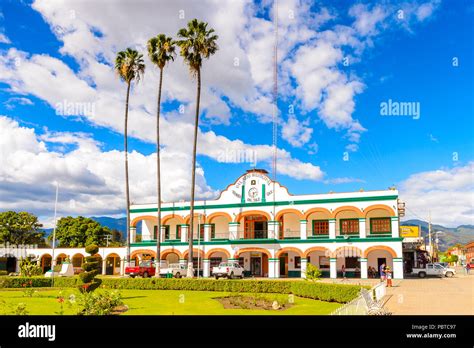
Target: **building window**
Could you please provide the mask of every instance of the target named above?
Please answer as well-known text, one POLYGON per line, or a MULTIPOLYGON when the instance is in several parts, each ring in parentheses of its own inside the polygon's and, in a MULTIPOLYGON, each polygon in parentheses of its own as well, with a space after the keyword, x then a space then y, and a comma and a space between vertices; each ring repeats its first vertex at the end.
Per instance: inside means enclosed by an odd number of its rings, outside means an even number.
POLYGON ((327 220, 313 220, 313 235, 317 236, 318 235, 328 235, 329 233, 329 221, 327 220))
POLYGON ((221 262, 222 262, 222 258, 220 257, 211 257, 210 260, 210 265, 211 271, 213 267, 218 267, 221 262))
POLYGON ((370 221, 370 229, 371 233, 376 234, 380 234, 391 233, 391 219, 389 218, 371 218, 370 221))
POLYGON ((360 259, 357 257, 346 257, 345 260, 345 267, 353 269, 358 268, 360 269, 360 259))
POLYGON ((301 269, 301 257, 297 256, 294 259, 294 265, 295 269, 301 269))
POLYGON ((215 239, 215 224, 211 224, 211 239, 215 239))
POLYGON ((340 222, 340 233, 341 235, 348 234, 359 234, 359 219, 341 219, 340 222))
POLYGON ((329 269, 330 267, 330 261, 328 257, 324 256, 319 256, 319 268, 322 269, 329 269))
POLYGON ((176 239, 179 240, 181 239, 181 225, 177 225, 176 228, 176 239))

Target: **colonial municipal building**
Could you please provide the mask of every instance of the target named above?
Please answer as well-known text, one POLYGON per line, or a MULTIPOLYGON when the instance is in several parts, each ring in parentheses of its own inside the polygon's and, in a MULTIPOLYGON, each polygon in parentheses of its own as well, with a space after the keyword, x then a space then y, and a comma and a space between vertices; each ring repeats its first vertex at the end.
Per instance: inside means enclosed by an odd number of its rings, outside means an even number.
MULTIPOLYGON (((194 267, 204 277, 209 277, 212 267, 223 261, 237 261, 245 268, 247 276, 276 278, 285 277, 305 277, 305 271, 309 263, 322 270, 323 276, 333 278, 342 277, 341 269, 345 267, 347 277, 367 278, 372 272, 368 272, 369 267, 378 270, 382 262, 392 268, 394 278, 403 278, 402 241, 399 234, 398 193, 396 189, 339 193, 292 195, 287 188, 271 180, 265 170, 251 169, 230 184, 215 200, 195 201, 194 253, 194 267)), ((186 263, 188 248, 187 237, 190 219, 188 202, 174 202, 162 204, 162 246, 161 257, 162 263, 186 263)), ((132 204, 131 209, 131 257, 135 262, 156 257, 157 220, 157 204, 132 204), (141 240, 137 241, 137 234, 141 234, 141 240)), ((52 249, 36 249, 29 251, 37 257, 44 270, 50 269, 52 264, 59 264, 69 257, 76 269, 80 270, 85 253, 83 248, 56 248, 53 261, 52 249)), ((99 253, 102 260, 102 274, 123 275, 126 255, 126 247, 101 247, 99 253)))

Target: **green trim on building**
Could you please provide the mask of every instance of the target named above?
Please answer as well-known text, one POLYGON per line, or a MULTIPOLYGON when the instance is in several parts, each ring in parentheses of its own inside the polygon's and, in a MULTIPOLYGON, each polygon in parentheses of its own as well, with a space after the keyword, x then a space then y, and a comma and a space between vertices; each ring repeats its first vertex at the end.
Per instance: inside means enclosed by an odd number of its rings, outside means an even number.
POLYGON ((269 261, 279 262, 279 258, 268 258, 269 261))
POLYGON ((265 184, 262 184, 262 202, 264 203, 266 202, 265 191, 265 184))
MULTIPOLYGON (((398 198, 398 195, 384 196, 361 197, 343 198, 319 199, 313 199, 293 201, 258 202, 250 203, 245 203, 245 198, 243 193, 241 203, 206 205, 197 205, 193 208, 196 210, 201 210, 233 208, 237 208, 267 206, 280 206, 293 205, 314 204, 337 203, 363 202, 374 201, 381 201, 394 200, 398 198)), ((160 210, 165 211, 189 211, 189 206, 178 207, 174 207, 164 207, 160 210)), ((157 212, 157 208, 138 208, 136 209, 131 209, 131 213, 157 212)), ((242 185, 242 191, 244 194, 244 185, 242 185)))
MULTIPOLYGON (((288 239, 283 240, 273 239, 244 239, 232 240, 226 239, 210 241, 207 242, 201 241, 200 245, 221 245, 244 244, 292 244, 325 243, 343 243, 350 242, 348 243, 361 242, 399 242, 403 241, 403 237, 392 238, 394 237, 366 238, 358 238, 352 237, 348 239, 342 238, 332 239, 326 238, 304 239, 306 240, 298 239, 288 239)), ((172 241, 166 241, 161 243, 162 246, 188 245, 188 242, 172 241)), ((152 242, 144 241, 145 242, 133 243, 130 245, 133 247, 156 246, 156 242, 152 242)))
POLYGON ((360 261, 368 261, 368 259, 366 258, 359 258, 360 261))
MULTIPOLYGON (((245 186, 243 183, 241 190, 241 204, 245 204, 245 186)), ((196 210, 196 207, 195 208, 196 210)))
POLYGON ((337 262, 337 258, 330 258, 330 262, 337 262))
POLYGON ((396 216, 392 217, 390 217, 391 219, 391 221, 398 221, 399 218, 396 216))
POLYGON ((240 225, 240 222, 230 222, 227 224, 232 225, 240 225))
POLYGON ((393 261, 400 262, 404 261, 403 260, 403 258, 393 258, 393 261))

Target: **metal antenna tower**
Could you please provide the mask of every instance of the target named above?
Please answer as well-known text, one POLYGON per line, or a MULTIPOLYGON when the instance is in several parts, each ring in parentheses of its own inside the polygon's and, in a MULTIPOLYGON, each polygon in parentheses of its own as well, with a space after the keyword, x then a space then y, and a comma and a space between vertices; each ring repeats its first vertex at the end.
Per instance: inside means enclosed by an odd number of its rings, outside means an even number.
POLYGON ((273 110, 272 117, 273 135, 272 143, 273 151, 272 170, 273 188, 273 217, 276 218, 276 208, 275 204, 276 200, 275 193, 275 185, 277 174, 277 149, 278 127, 278 0, 274 0, 274 41, 273 64, 274 64, 273 71, 273 110))

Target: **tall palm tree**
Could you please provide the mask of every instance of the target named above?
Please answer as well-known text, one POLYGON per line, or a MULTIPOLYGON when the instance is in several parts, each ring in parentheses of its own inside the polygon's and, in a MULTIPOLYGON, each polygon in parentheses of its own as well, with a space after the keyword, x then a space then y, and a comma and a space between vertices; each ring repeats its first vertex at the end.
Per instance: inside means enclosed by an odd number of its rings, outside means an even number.
POLYGON ((159 84, 157 102, 157 126, 156 131, 157 153, 157 231, 157 253, 156 251, 157 258, 157 262, 155 276, 160 277, 161 243, 161 186, 160 151, 160 117, 161 97, 162 87, 163 69, 168 62, 174 60, 175 50, 173 39, 163 34, 160 34, 150 39, 147 44, 148 52, 151 62, 157 66, 160 70, 159 79, 159 84))
POLYGON ((127 264, 130 264, 130 205, 129 182, 128 157, 128 116, 130 91, 132 82, 138 83, 144 74, 145 66, 142 54, 135 50, 128 47, 125 51, 120 51, 117 55, 115 62, 115 69, 121 79, 127 83, 124 125, 124 142, 125 164, 126 197, 127 227, 127 264))
POLYGON ((188 266, 187 277, 193 277, 193 240, 194 218, 195 179, 196 167, 197 139, 199 124, 199 115, 201 84, 201 70, 203 58, 208 59, 211 55, 215 54, 218 49, 217 42, 218 36, 214 34, 214 29, 208 29, 208 23, 203 22, 193 19, 188 23, 187 28, 183 28, 179 30, 178 35, 180 39, 176 42, 180 49, 180 53, 190 70, 191 75, 197 79, 197 90, 193 149, 192 172, 191 191, 190 206, 190 224, 188 238, 189 243, 188 262, 188 266))

